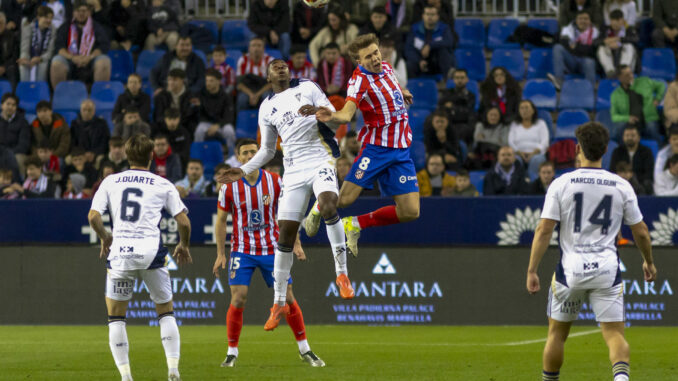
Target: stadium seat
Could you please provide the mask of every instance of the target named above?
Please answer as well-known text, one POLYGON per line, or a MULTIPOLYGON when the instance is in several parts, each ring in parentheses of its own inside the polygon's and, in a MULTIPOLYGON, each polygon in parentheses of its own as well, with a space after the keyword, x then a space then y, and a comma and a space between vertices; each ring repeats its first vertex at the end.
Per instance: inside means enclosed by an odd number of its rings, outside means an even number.
POLYGON ((55 112, 73 111, 77 113, 79 111, 81 102, 88 98, 87 88, 86 88, 84 83, 79 81, 63 81, 57 85, 54 91, 52 102, 52 107, 55 112))
POLYGON ((556 131, 555 138, 570 137, 575 137, 574 132, 578 126, 585 123, 590 121, 590 118, 585 110, 577 109, 572 110, 564 110, 559 113, 556 125, 556 131))
POLYGON ((484 194, 483 193, 484 178, 486 174, 486 171, 482 170, 477 170, 473 171, 469 171, 469 176, 471 184, 475 186, 480 195, 484 194))
POLYGON ((520 48, 520 44, 516 43, 506 42, 509 36, 511 36, 520 23, 517 19, 505 18, 507 19, 495 19, 491 20, 488 26, 487 47, 492 50, 500 48, 520 48))
POLYGON ((265 51, 266 53, 275 59, 283 59, 282 54, 280 50, 272 48, 266 48, 265 51))
POLYGON ((538 109, 543 109, 551 111, 555 109, 557 104, 557 95, 555 87, 550 80, 536 79, 526 81, 523 91, 523 98, 531 100, 538 109))
POLYGON ((113 132, 114 126, 112 119, 112 111, 105 111, 101 112, 97 109, 96 114, 105 120, 111 133, 113 132))
POLYGON ((97 115, 98 113, 106 111, 112 111, 119 95, 125 91, 123 84, 117 81, 99 81, 93 83, 91 90, 91 98, 95 103, 97 115))
POLYGON ((570 80, 565 80, 562 85, 558 107, 560 110, 565 109, 575 109, 580 108, 588 110, 592 110, 595 105, 594 90, 591 82, 583 79, 574 79, 570 80))
POLYGON ((236 124, 236 135, 238 138, 245 137, 255 139, 257 138, 258 126, 258 110, 243 110, 238 112, 236 124))
POLYGON ((656 159, 659 149, 659 145, 657 141, 652 139, 641 139, 641 140, 640 144, 650 148, 653 154, 653 157, 656 159))
POLYGON ((455 56, 457 67, 467 70, 469 78, 478 81, 482 81, 486 78, 485 59, 483 50, 479 48, 475 49, 461 49, 455 49, 455 56))
POLYGON ((527 79, 543 79, 547 78, 547 73, 553 73, 553 65, 552 50, 540 48, 538 49, 533 49, 528 60, 527 73, 527 79))
POLYGON ((19 107, 24 109, 25 112, 34 113, 37 103, 44 100, 46 101, 50 101, 50 92, 48 83, 43 81, 37 82, 18 82, 15 94, 20 98, 19 107))
POLYGON ((190 157, 202 160, 204 171, 204 175, 206 179, 211 179, 214 173, 215 166, 224 162, 222 147, 220 142, 216 141, 206 141, 202 142, 194 142, 191 144, 190 157))
MULTIPOLYGON (((559 35, 559 27, 557 19, 553 18, 536 18, 534 19, 530 19, 526 22, 528 27, 538 29, 549 33, 557 39, 559 35)), ((534 45, 527 43, 524 48, 530 50, 536 48, 534 45)))
POLYGON ((162 50, 157 50, 153 51, 143 50, 140 54, 137 61, 136 68, 136 73, 140 75, 142 80, 148 80, 150 76, 150 72, 157 62, 160 61, 166 52, 162 50))
POLYGON ((6 80, 0 80, 0 97, 6 93, 12 93, 12 86, 10 82, 6 80))
POLYGON ((609 140, 607 150, 603 156, 602 161, 602 168, 613 172, 615 171, 615 168, 610 168, 611 160, 613 151, 618 147, 618 143, 613 140, 609 140))
POLYGON ((407 87, 413 95, 413 101, 412 108, 424 108, 433 110, 437 107, 438 99, 437 83, 433 80, 427 79, 410 79, 407 84, 407 87))
POLYGON ((59 116, 60 114, 69 126, 70 126, 75 119, 77 119, 78 113, 73 111, 61 111, 63 112, 58 112, 59 116))
MULTIPOLYGON (((475 109, 477 111, 480 105, 479 88, 479 86, 478 81, 473 80, 469 78, 468 84, 467 82, 466 88, 474 94, 476 98, 475 109)), ((455 88, 455 85, 453 79, 448 79, 447 83, 446 84, 446 88, 451 89, 455 88)))
POLYGON ((475 48, 484 46, 485 42, 485 28, 482 19, 468 18, 460 18, 455 21, 454 25, 456 33, 458 37, 458 42, 457 47, 464 48, 475 48))
POLYGON ((26 113, 24 116, 27 121, 29 124, 30 125, 33 121, 37 117, 36 114, 32 113, 26 113))
POLYGON ((410 155, 414 163, 417 172, 422 169, 426 167, 426 149, 425 144, 421 141, 416 141, 416 140, 412 142, 410 149, 410 155))
POLYGON ((548 111, 543 109, 538 109, 538 118, 544 120, 545 124, 546 123, 549 130, 550 139, 553 140, 553 139, 555 135, 555 130, 552 117, 551 112, 548 111))
POLYGON ((602 124, 609 130, 611 129, 613 123, 611 118, 610 111, 609 109, 601 109, 603 110, 599 110, 596 112, 595 121, 596 121, 602 124))
POLYGON ((523 79, 525 71, 525 62, 523 56, 522 50, 518 49, 502 49, 494 50, 490 63, 490 68, 500 67, 504 67, 517 81, 521 81, 523 79))
POLYGON ((233 68, 235 70, 237 70, 237 63, 240 58, 243 54, 241 50, 235 49, 227 49, 226 54, 227 52, 227 56, 226 60, 227 64, 233 68))
POLYGON ((459 140, 460 153, 461 153, 462 158, 462 162, 465 162, 468 154, 468 147, 466 143, 462 140, 459 140))
POLYGON ((597 110, 610 109, 610 103, 611 95, 614 91, 619 85, 619 80, 604 79, 599 81, 596 99, 596 104, 595 109, 597 110))
POLYGON ((134 64, 133 58, 130 52, 123 50, 109 50, 108 55, 111 61, 111 80, 114 81, 126 82, 129 74, 133 73, 135 69, 134 64))
POLYGON ((221 44, 225 45, 229 49, 237 49, 244 50, 248 48, 249 41, 254 34, 248 29, 246 20, 225 20, 222 26, 221 33, 221 44))
POLYGON ((194 49, 193 52, 202 60, 205 65, 206 67, 207 65, 207 59, 206 55, 203 51, 198 49, 194 49))
POLYGON ((639 36, 638 47, 642 49, 652 46, 652 33, 654 29, 654 21, 650 17, 640 20, 637 24, 637 29, 639 36))
POLYGON ((411 108, 408 113, 409 117, 409 123, 413 133, 413 140, 423 141, 424 135, 424 127, 426 119, 431 113, 431 109, 421 109, 411 108))
POLYGON ((641 75, 656 78, 660 78, 669 81, 675 80, 676 72, 676 60, 673 51, 668 48, 648 48, 643 51, 642 58, 642 68, 641 75))
POLYGON ((219 32, 217 23, 213 21, 203 20, 192 20, 187 23, 193 25, 194 25, 200 28, 208 31, 212 37, 212 44, 218 43, 219 39, 219 32))

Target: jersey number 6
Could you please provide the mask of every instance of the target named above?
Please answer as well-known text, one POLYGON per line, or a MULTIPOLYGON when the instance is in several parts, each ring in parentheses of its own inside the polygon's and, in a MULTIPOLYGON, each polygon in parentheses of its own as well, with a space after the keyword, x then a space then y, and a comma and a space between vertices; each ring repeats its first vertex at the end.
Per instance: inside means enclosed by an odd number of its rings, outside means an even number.
POLYGON ((123 191, 121 203, 121 213, 120 217, 122 221, 135 222, 139 219, 141 205, 137 202, 129 199, 130 194, 139 197, 143 197, 143 191, 137 188, 128 188, 123 191), (132 213, 128 214, 128 209, 131 208, 131 212, 132 213))

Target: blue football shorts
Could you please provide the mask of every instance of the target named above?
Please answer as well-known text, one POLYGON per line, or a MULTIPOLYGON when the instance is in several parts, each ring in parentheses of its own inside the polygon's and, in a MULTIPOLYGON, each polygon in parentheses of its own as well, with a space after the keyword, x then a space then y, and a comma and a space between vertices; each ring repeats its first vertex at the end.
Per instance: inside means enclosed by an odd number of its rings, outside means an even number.
POLYGON ((410 152, 409 148, 398 149, 379 146, 370 144, 365 144, 362 148, 345 180, 366 189, 372 189, 374 181, 378 181, 383 196, 393 196, 415 192, 419 192, 419 188, 414 164, 410 156, 410 152))
MULTIPOLYGON (((263 255, 261 256, 245 254, 238 252, 231 252, 229 266, 229 285, 244 285, 249 286, 255 269, 259 268, 266 284, 269 288, 273 287, 274 283, 273 271, 275 255, 263 255)), ((288 284, 292 284, 291 275, 288 280, 288 284)))

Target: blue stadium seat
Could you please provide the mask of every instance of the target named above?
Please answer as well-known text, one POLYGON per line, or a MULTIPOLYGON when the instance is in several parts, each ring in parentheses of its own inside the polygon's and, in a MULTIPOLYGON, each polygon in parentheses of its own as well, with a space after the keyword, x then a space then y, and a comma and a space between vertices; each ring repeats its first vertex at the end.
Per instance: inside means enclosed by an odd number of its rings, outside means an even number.
POLYGON ((490 64, 490 68, 500 67, 504 67, 517 81, 521 81, 525 74, 525 62, 523 56, 522 50, 518 49, 497 49, 493 52, 490 64))
POLYGON ((88 98, 88 93, 84 83, 79 81, 63 81, 57 85, 54 91, 52 102, 53 111, 58 112, 71 111, 78 112, 82 101, 88 98))
POLYGON ((211 179, 214 173, 215 166, 224 162, 222 147, 220 142, 216 141, 206 141, 202 142, 193 142, 190 151, 190 157, 202 160, 204 168, 204 175, 207 179, 211 179))
POLYGON ((531 100, 538 109, 543 109, 551 111, 555 109, 557 104, 557 95, 555 87, 549 80, 539 79, 533 79, 526 82, 523 91, 523 98, 531 100))
POLYGON ((514 43, 506 42, 507 38, 512 35, 515 29, 519 26, 520 22, 516 19, 505 18, 507 19, 495 19, 491 20, 488 26, 487 47, 492 50, 500 48, 520 48, 519 43, 514 43))
POLYGON ((648 48, 643 51, 642 58, 642 68, 641 75, 656 78, 660 78, 671 82, 676 77, 676 60, 673 51, 668 48, 648 48))
POLYGON ((34 113, 37 103, 44 100, 46 101, 50 101, 50 92, 48 83, 43 81, 37 82, 18 82, 15 94, 20 98, 19 107, 23 108, 27 112, 34 113))
POLYGON ((272 48, 266 48, 265 51, 266 53, 275 59, 283 59, 282 54, 280 50, 272 48))
POLYGON ((105 111, 101 112, 97 109, 96 114, 105 120, 111 133, 113 132, 114 126, 112 119, 112 111, 105 111))
MULTIPOLYGON (((476 109, 477 111, 480 105, 479 88, 479 86, 478 81, 473 80, 469 78, 468 84, 467 82, 466 88, 476 96, 475 110, 476 109)), ((455 85, 453 79, 449 79, 446 83, 446 88, 451 89, 455 88, 455 85)))
POLYGON ((612 125, 613 123, 611 118, 610 111, 609 109, 604 109, 596 111, 595 121, 599 122, 609 130, 611 130, 612 125))
POLYGON ((530 54, 527 69, 527 79, 540 79, 547 78, 547 73, 553 73, 553 58, 551 49, 533 49, 530 54))
POLYGON ((648 17, 643 19, 638 22, 637 29, 639 37, 638 47, 642 49, 652 46, 652 33, 654 29, 654 23, 652 18, 648 17))
POLYGON ((424 135, 424 126, 426 119, 431 113, 431 109, 423 109, 411 108, 408 112, 410 126, 413 132, 413 140, 423 141, 424 135))
POLYGON ((599 110, 610 109, 610 103, 611 95, 619 85, 619 81, 610 79, 604 79, 599 81, 596 100, 596 104, 595 109, 599 110))
POLYGON ((237 63, 240 58, 243 54, 243 52, 237 49, 227 49, 226 54, 227 52, 227 57, 226 61, 228 65, 232 67, 235 70, 237 70, 237 63))
POLYGON ((111 66, 112 70, 111 75, 111 81, 117 81, 126 82, 129 74, 133 73, 135 69, 134 64, 133 58, 130 52, 123 50, 109 50, 108 55, 111 61, 111 66))
POLYGON ((477 170, 473 171, 469 171, 469 176, 471 184, 475 186, 480 195, 484 194, 483 193, 484 178, 486 174, 486 171, 482 170, 477 170))
POLYGON ((57 113, 62 116, 68 125, 70 126, 75 119, 77 119, 78 113, 73 111, 64 111, 57 113))
POLYGON ((555 138, 568 137, 575 137, 574 132, 579 125, 589 122, 590 118, 585 110, 577 109, 572 110, 565 110, 560 112, 557 119, 556 127, 556 131, 555 138))
POLYGON ((486 78, 485 61, 484 53, 481 47, 476 49, 455 49, 455 56, 457 67, 467 70, 469 78, 478 81, 482 81, 486 78))
POLYGON ((192 20, 187 23, 196 26, 199 28, 204 29, 208 31, 212 37, 212 44, 218 43, 219 39, 219 31, 217 23, 213 21, 203 20, 192 20))
POLYGON ((433 110, 437 107, 438 99, 437 83, 433 80, 427 79, 410 79, 407 84, 407 87, 413 95, 413 101, 412 108, 424 108, 433 110))
POLYGON ((194 49, 193 52, 202 60, 206 67, 208 63, 206 55, 203 51, 198 49, 194 49))
POLYGON ((155 65, 159 61, 160 61, 166 52, 162 50, 157 50, 153 51, 143 50, 140 54, 137 61, 136 68, 136 73, 140 75, 143 81, 149 79, 151 70, 155 65))
POLYGON ((482 19, 470 18, 459 18, 454 22, 455 31, 459 39, 457 47, 466 48, 475 48, 484 46, 485 42, 485 28, 482 19))
POLYGON ((29 124, 29 125, 32 124, 33 120, 37 117, 37 115, 33 113, 26 113, 25 116, 25 118, 29 124))
POLYGON ((640 144, 650 148, 653 154, 653 157, 656 159, 658 151, 659 151, 659 145, 657 141, 652 139, 641 139, 641 140, 640 144))
POLYGON ((603 156, 602 161, 602 168, 614 172, 616 168, 610 168, 611 160, 613 151, 618 147, 618 143, 614 140, 610 140, 608 143, 607 151, 606 152, 603 156))
POLYGON ((238 112, 236 124, 236 134, 237 138, 244 137, 255 139, 257 138, 258 126, 258 110, 243 110, 238 112))
POLYGON ((417 172, 425 167, 426 163, 426 148, 423 142, 414 140, 412 143, 410 149, 410 155, 414 163, 417 172))
POLYGON ((0 80, 0 97, 6 93, 12 93, 12 86, 10 82, 6 80, 0 80))
POLYGON ((551 139, 552 141, 555 135, 555 130, 551 113, 549 111, 542 109, 538 109, 538 118, 544 120, 544 121, 549 129, 549 135, 551 139))
POLYGON ((565 80, 562 85, 558 109, 573 109, 580 108, 588 110, 592 110, 595 106, 595 102, 593 85, 589 81, 582 79, 574 79, 570 80, 565 80))
MULTIPOLYGON (((559 27, 557 19, 553 18, 536 18, 534 19, 529 19, 527 22, 527 26, 533 28, 548 32, 557 38, 559 35, 559 27)), ((525 45, 525 49, 531 50, 537 47, 529 43, 525 45)))
POLYGON ((119 95, 125 91, 123 84, 117 81, 99 81, 93 83, 91 90, 91 98, 95 104, 97 114, 106 111, 112 111, 119 95))
POLYGON ((248 48, 249 41, 254 34, 249 30, 246 20, 225 20, 222 26, 221 33, 221 43, 230 49, 237 49, 244 50, 248 48))

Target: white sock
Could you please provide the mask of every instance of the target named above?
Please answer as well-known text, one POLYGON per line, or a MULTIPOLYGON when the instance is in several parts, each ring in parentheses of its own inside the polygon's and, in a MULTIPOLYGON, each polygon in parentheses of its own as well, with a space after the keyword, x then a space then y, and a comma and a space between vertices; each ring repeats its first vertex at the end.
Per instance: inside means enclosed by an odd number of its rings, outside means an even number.
POLYGON ((629 377, 625 375, 617 375, 614 379, 614 381, 629 381, 629 377))
POLYGON ((232 355, 237 357, 239 353, 238 351, 238 347, 233 347, 229 346, 228 349, 227 355, 232 355))
POLYGON ((305 339, 303 340, 297 341, 298 346, 300 354, 304 354, 311 350, 307 340, 305 339))
POLYGON ((327 235, 331 245, 335 264, 335 270, 338 277, 341 274, 347 274, 346 244, 344 228, 338 215, 333 218, 325 221, 326 225, 327 235))
POLYGON ((282 248, 278 247, 275 252, 274 267, 273 275, 275 280, 274 287, 274 303, 284 306, 286 302, 286 294, 288 281, 293 262, 293 254, 291 249, 287 248, 282 248))
POLYGON ((175 317, 172 315, 163 315, 159 320, 161 339, 165 352, 167 360, 168 369, 178 369, 178 365, 180 356, 180 337, 178 328, 175 317))
POLYGON ((126 330, 126 325, 125 321, 121 321, 113 321, 109 323, 109 344, 115 362, 122 377, 129 376, 131 375, 128 352, 129 346, 126 330))

